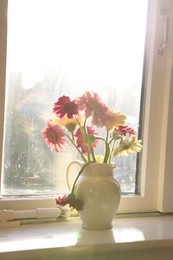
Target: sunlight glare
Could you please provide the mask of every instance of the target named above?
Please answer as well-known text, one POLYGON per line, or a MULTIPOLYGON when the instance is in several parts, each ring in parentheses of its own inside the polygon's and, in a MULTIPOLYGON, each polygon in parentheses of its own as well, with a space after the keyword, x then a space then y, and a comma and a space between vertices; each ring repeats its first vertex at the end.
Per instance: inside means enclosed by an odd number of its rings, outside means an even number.
POLYGON ((131 6, 130 1, 98 0, 53 0, 49 1, 43 0, 26 0, 10 1, 11 10, 15 10, 14 15, 9 15, 10 19, 9 33, 13 39, 9 41, 9 54, 8 70, 22 72, 23 88, 30 88, 43 79, 46 70, 54 67, 62 72, 62 75, 72 82, 77 80, 79 85, 82 85, 84 89, 89 86, 99 86, 100 90, 105 86, 120 85, 126 87, 129 81, 134 84, 141 79, 141 59, 133 59, 134 55, 138 56, 143 52, 145 23, 146 19, 146 7, 147 1, 141 1, 135 0, 136 9, 131 6), (136 47, 135 40, 137 34, 138 40, 141 44, 136 47), (139 16, 137 10, 140 9, 139 16), (143 17, 140 16, 143 12, 143 17), (22 35, 22 42, 20 35, 22 35))

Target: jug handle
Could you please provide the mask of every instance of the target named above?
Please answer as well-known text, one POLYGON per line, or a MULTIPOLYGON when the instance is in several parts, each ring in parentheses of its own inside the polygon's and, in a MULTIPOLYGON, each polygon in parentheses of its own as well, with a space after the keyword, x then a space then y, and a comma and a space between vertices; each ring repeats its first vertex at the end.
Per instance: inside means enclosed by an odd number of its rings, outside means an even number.
POLYGON ((81 168, 83 166, 83 162, 79 161, 75 160, 77 161, 73 161, 68 165, 66 175, 66 179, 68 188, 71 192, 73 185, 73 181, 72 183, 73 178, 72 175, 73 171, 77 165, 78 166, 81 168))

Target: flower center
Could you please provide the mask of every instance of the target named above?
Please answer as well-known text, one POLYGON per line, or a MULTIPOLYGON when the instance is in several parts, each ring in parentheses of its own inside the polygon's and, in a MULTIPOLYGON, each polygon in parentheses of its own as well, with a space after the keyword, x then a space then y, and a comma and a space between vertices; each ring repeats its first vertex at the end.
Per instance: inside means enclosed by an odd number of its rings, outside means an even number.
POLYGON ((51 129, 50 129, 47 134, 49 141, 53 143, 56 143, 57 139, 57 134, 54 132, 56 131, 54 131, 51 129))
POLYGON ((71 103, 64 104, 66 105, 64 107, 67 112, 69 112, 74 111, 75 107, 75 104, 71 102, 71 103))

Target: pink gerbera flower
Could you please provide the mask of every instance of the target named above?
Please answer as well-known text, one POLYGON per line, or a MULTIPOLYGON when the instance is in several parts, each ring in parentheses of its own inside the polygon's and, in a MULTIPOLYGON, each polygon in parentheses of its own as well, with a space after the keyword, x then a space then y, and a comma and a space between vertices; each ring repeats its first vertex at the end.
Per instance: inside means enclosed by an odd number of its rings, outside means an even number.
POLYGON ((134 129, 131 128, 131 127, 120 125, 118 125, 118 127, 114 129, 114 134, 124 135, 125 136, 127 134, 131 135, 135 135, 136 134, 134 130, 134 129))
POLYGON ((51 149, 55 149, 57 153, 58 152, 64 149, 65 144, 65 140, 64 139, 65 133, 61 127, 55 124, 50 120, 47 125, 42 131, 41 133, 47 144, 51 149))
POLYGON ((60 97, 56 103, 54 104, 53 111, 55 114, 57 116, 61 118, 65 116, 66 114, 68 118, 73 118, 73 116, 78 114, 78 106, 75 101, 71 101, 69 97, 65 96, 61 96, 63 97, 60 97))
POLYGON ((96 133, 92 126, 88 126, 87 129, 87 140, 84 140, 84 138, 80 128, 75 132, 74 136, 77 137, 77 138, 76 142, 78 147, 81 148, 82 153, 86 153, 89 152, 89 153, 91 152, 89 146, 90 145, 92 145, 93 148, 95 148, 98 142, 99 141, 95 139, 95 135, 98 135, 97 131, 96 133))
POLYGON ((80 97, 76 99, 76 101, 78 105, 80 110, 84 110, 85 116, 87 118, 90 116, 92 116, 92 124, 97 126, 99 127, 103 127, 105 124, 105 115, 108 109, 106 105, 103 103, 102 102, 98 94, 97 94, 93 92, 86 91, 85 94, 80 97))

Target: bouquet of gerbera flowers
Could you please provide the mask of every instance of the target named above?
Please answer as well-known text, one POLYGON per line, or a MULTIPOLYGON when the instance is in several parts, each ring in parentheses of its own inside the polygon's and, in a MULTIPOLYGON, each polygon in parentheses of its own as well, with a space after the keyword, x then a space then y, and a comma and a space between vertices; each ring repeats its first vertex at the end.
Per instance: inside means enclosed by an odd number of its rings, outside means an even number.
MULTIPOLYGON (((77 177, 79 177, 84 167, 89 163, 95 162, 100 163, 105 163, 112 164, 112 157, 126 155, 132 152, 138 152, 142 149, 141 140, 137 140, 135 130, 126 125, 126 116, 118 112, 115 112, 107 107, 102 101, 98 94, 86 91, 83 95, 72 100, 67 96, 60 97, 53 107, 54 118, 48 121, 47 125, 42 132, 42 135, 49 147, 57 152, 59 152, 64 149, 68 141, 76 148, 85 164, 79 173, 77 177), (104 150, 102 155, 95 155, 95 149, 99 141, 104 143, 104 150), (99 136, 96 130, 99 128, 105 128, 105 136, 99 136)), ((67 196, 60 197, 56 199, 57 204, 62 205, 68 204, 78 210, 82 209, 82 204, 75 198, 74 191, 76 179, 73 186, 71 193, 67 196)))

